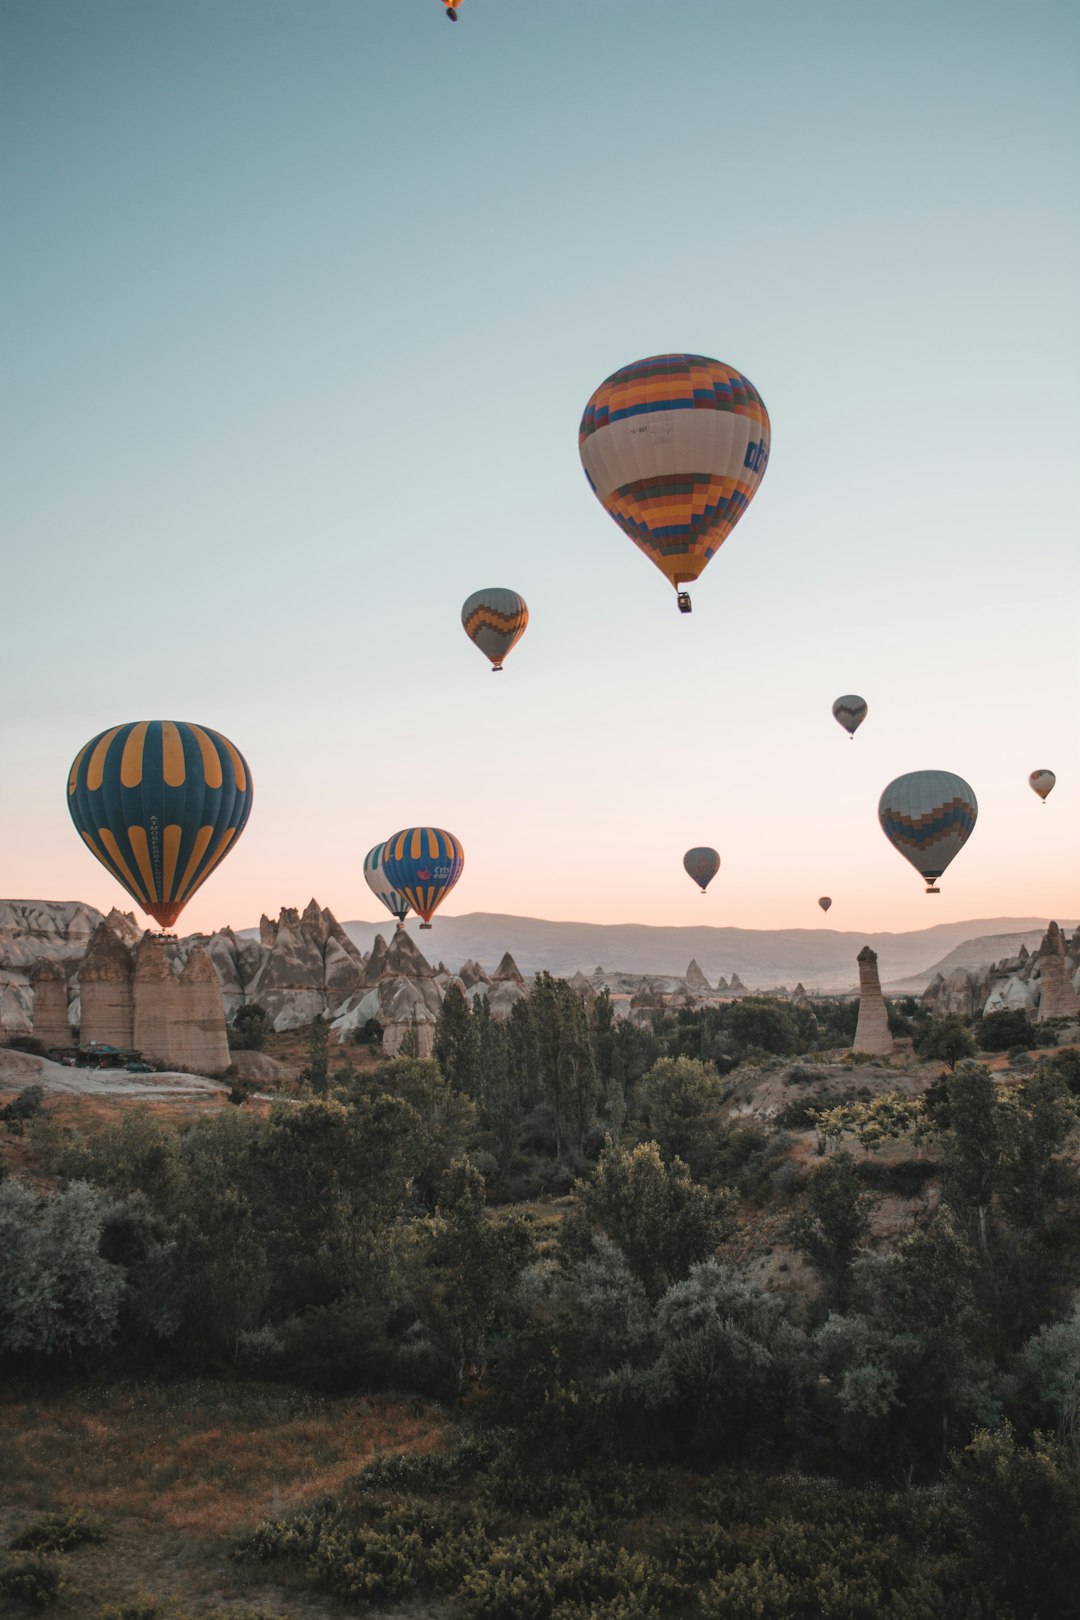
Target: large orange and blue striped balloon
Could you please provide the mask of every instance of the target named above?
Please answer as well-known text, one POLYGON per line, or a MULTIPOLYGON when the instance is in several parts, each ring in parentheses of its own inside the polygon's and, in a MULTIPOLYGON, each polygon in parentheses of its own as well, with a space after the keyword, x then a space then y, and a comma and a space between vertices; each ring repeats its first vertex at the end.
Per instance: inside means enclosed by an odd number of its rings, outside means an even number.
POLYGON ((700 355, 675 353, 653 356, 622 368, 605 380, 588 401, 579 428, 579 452, 589 484, 609 515, 677 589, 697 578, 745 512, 764 475, 769 456, 770 422, 763 401, 748 379, 728 365, 700 355))
POLYGON ((442 829, 430 827, 415 827, 398 832, 386 842, 383 852, 382 866, 387 880, 422 918, 421 927, 429 928, 432 915, 456 883, 463 868, 463 851, 460 842, 442 829))
POLYGON ((69 773, 67 800, 73 823, 92 853, 147 913, 164 928, 171 928, 189 900, 239 838, 250 813, 253 794, 250 768, 232 742, 210 728, 183 722, 157 720, 122 724, 98 734, 79 751, 69 773))

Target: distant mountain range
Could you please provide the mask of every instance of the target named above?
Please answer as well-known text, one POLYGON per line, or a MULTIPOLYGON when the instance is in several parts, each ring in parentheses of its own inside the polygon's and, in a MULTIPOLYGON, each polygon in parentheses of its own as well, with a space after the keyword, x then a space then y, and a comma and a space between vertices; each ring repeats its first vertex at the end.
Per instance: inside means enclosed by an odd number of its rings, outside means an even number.
MULTIPOLYGON (((413 918, 407 925, 426 957, 434 964, 441 960, 453 971, 470 958, 490 972, 508 950, 524 975, 546 970, 559 977, 570 977, 579 970, 588 975, 596 968, 637 974, 682 975, 693 958, 711 982, 737 973, 748 987, 766 989, 802 982, 808 990, 847 992, 858 986, 857 953, 866 944, 878 952, 880 977, 885 986, 917 976, 921 989, 943 960, 955 965, 983 966, 1018 951, 1020 941, 1039 943, 1049 920, 1035 917, 978 919, 937 925, 904 933, 869 933, 828 929, 761 930, 705 926, 671 927, 553 921, 502 914, 474 913, 461 916, 436 916, 431 931, 418 932, 413 918)), ((377 933, 388 939, 395 925, 389 917, 377 922, 349 921, 342 926, 361 951, 369 952, 377 933)))

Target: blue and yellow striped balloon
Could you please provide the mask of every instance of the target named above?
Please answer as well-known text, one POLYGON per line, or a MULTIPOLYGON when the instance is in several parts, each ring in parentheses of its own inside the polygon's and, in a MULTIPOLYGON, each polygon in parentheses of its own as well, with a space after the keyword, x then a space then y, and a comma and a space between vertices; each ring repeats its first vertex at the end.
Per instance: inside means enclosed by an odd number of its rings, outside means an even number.
POLYGON ((78 752, 68 778, 68 807, 76 828, 93 854, 148 914, 164 928, 171 928, 192 895, 235 844, 249 817, 253 795, 250 769, 231 741, 206 727, 183 722, 157 721, 123 723, 97 735, 78 752))
POLYGON ((431 827, 415 827, 400 831, 386 842, 383 853, 383 870, 388 881, 423 919, 421 928, 430 928, 432 915, 456 883, 463 868, 463 851, 459 840, 443 830, 431 827))

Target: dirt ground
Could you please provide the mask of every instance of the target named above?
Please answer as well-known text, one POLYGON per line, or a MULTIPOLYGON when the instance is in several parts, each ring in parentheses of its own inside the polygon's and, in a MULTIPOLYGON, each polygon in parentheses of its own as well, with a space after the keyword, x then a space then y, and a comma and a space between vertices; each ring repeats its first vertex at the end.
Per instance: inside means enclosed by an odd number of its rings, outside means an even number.
MULTIPOLYGON (((350 1481, 375 1454, 436 1450, 443 1440, 444 1421, 438 1409, 419 1401, 389 1398, 333 1399, 252 1383, 219 1385, 194 1380, 164 1387, 144 1380, 94 1384, 42 1392, 30 1388, 0 1393, 0 1547, 50 1513, 81 1509, 102 1527, 106 1539, 63 1555, 70 1591, 51 1611, 60 1620, 92 1620, 111 1604, 161 1603, 163 1620, 173 1611, 189 1616, 251 1613, 252 1608, 285 1620, 335 1620, 348 1611, 334 1600, 292 1586, 279 1568, 237 1564, 230 1555, 233 1542, 267 1516, 285 1513, 330 1492, 348 1495, 350 1481)), ((441 1620, 447 1610, 423 1603, 408 1609, 369 1610, 373 1620, 441 1620)))

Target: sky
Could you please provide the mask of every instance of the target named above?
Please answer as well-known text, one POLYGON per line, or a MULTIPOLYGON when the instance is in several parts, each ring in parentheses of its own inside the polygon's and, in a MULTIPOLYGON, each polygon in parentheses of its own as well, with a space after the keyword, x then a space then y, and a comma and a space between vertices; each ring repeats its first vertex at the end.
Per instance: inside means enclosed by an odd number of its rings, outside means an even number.
POLYGON ((816 928, 826 892, 835 927, 902 930, 971 917, 1080 915, 1080 558, 1076 445, 1080 440, 1080 10, 1069 0, 762 0, 462 0, 456 27, 425 0, 0 0, 1 455, 5 514, 0 894, 131 906, 72 829, 63 792, 71 759, 90 737, 119 721, 173 717, 215 727, 250 761, 256 800, 244 837, 186 909, 179 931, 245 925, 314 896, 343 920, 380 914, 361 874, 366 850, 403 826, 434 823, 462 840, 465 871, 444 908, 605 922, 816 928), (606 375, 643 355, 686 350, 718 357, 752 379, 773 421, 770 466, 751 508, 695 587, 692 616, 589 492, 576 449, 581 409, 606 375), (934 898, 881 834, 875 806, 889 780, 924 767, 954 770, 975 788, 980 820, 934 898), (521 592, 531 625, 498 678, 462 632, 460 603, 488 584, 521 592), (683 850, 702 843, 720 850, 722 870, 703 899, 681 868, 683 850), (852 742, 830 716, 833 698, 862 693, 870 715, 852 742), (1047 766, 1059 781, 1044 807, 1026 777, 1047 766))

